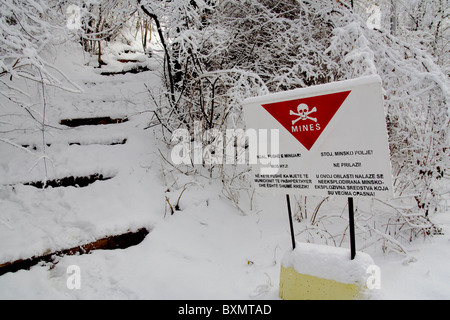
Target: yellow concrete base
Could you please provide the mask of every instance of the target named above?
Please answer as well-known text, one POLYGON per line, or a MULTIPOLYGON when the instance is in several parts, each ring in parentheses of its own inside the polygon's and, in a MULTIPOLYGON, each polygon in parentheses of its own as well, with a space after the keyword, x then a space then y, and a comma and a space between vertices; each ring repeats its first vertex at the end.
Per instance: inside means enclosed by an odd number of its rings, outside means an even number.
POLYGON ((295 269, 290 267, 286 268, 282 266, 281 267, 279 295, 284 300, 352 300, 361 299, 363 296, 362 292, 363 288, 358 284, 348 284, 304 274, 298 273, 295 269))

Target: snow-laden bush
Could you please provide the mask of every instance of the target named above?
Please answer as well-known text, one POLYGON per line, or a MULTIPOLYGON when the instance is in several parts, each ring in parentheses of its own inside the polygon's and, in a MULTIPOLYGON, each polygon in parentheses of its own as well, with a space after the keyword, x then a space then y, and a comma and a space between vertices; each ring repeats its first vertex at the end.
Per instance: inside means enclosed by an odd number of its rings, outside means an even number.
POLYGON ((58 41, 55 31, 58 27, 55 21, 61 21, 61 13, 57 11, 54 2, 31 0, 33 1, 6 0, 0 2, 0 29, 1 33, 0 42, 0 94, 4 97, 15 102, 20 102, 19 96, 28 94, 15 85, 14 79, 24 79, 64 89, 70 91, 78 91, 78 87, 59 70, 44 58, 44 53, 48 46, 58 41))
POLYGON ((330 47, 326 51, 336 57, 346 78, 350 78, 370 74, 378 74, 382 77, 385 97, 385 104, 393 170, 395 191, 397 196, 410 196, 414 198, 418 208, 426 217, 429 212, 438 210, 440 197, 444 192, 436 183, 445 176, 449 163, 448 133, 449 121, 448 101, 450 96, 448 79, 429 54, 383 31, 367 29, 363 21, 354 15, 337 19, 338 26, 334 29, 330 47))
POLYGON ((374 10, 378 12, 378 25, 374 26, 378 29, 382 29, 403 40, 416 48, 420 48, 431 54, 434 61, 443 68, 445 75, 449 73, 450 45, 449 39, 450 33, 450 5, 449 0, 414 0, 406 1, 378 0, 369 7, 367 7, 367 1, 363 0, 358 0, 355 10, 364 17, 368 13, 374 16, 374 10))
POLYGON ((169 131, 185 125, 190 130, 195 120, 203 120, 206 129, 226 125, 226 119, 229 115, 240 116, 241 101, 248 96, 307 86, 336 80, 339 74, 338 65, 330 56, 323 53, 329 45, 328 35, 333 31, 326 13, 318 13, 318 6, 306 2, 290 1, 262 1, 235 0, 231 1, 200 1, 142 2, 142 8, 150 14, 161 26, 159 30, 166 52, 167 61, 165 79, 170 92, 170 108, 160 112, 159 117, 169 131))
MULTIPOLYGON (((254 1, 244 0, 222 1, 199 1, 140 2, 142 10, 155 21, 165 52, 165 79, 168 90, 168 104, 160 104, 155 113, 155 121, 162 124, 163 130, 170 136, 175 129, 184 128, 194 134, 195 122, 201 122, 203 132, 213 129, 223 132, 227 129, 244 128, 241 111, 242 102, 245 98, 282 90, 286 90, 335 80, 338 73, 336 62, 323 53, 329 45, 329 41, 325 35, 331 33, 332 27, 326 23, 325 18, 315 13, 315 9, 311 4, 294 1, 254 1)), ((224 184, 224 194, 238 204, 241 190, 249 189, 247 175, 249 167, 245 166, 224 166, 220 165, 208 166, 210 176, 220 177, 224 184)), ((205 145, 211 145, 212 141, 202 139, 205 145)))
POLYGON ((77 7, 79 18, 79 24, 78 33, 84 49, 89 53, 97 55, 98 68, 105 64, 102 59, 104 47, 111 41, 118 37, 126 24, 133 16, 136 11, 136 3, 130 0, 72 0, 71 5, 77 7))
MULTIPOLYGON (((400 199, 381 205, 390 208, 386 214, 378 215, 372 212, 359 227, 370 226, 365 232, 386 239, 393 245, 399 238, 411 240, 418 235, 436 232, 427 214, 438 210, 441 197, 445 190, 439 188, 439 181, 446 178, 449 157, 448 140, 449 113, 448 108, 449 91, 447 78, 429 53, 411 45, 389 32, 368 28, 366 22, 368 17, 356 14, 349 5, 341 1, 276 1, 266 0, 190 1, 174 1, 167 2, 140 2, 145 10, 158 20, 160 36, 166 49, 166 81, 168 89, 168 104, 160 104, 155 113, 155 118, 169 134, 179 128, 187 128, 192 133, 195 121, 201 121, 204 130, 214 128, 222 131, 228 128, 244 127, 241 117, 241 103, 246 97, 373 74, 381 75, 383 82, 395 192, 400 199)), ((240 190, 246 189, 246 168, 216 166, 227 196, 238 204, 240 190)), ((315 217, 321 213, 316 209, 315 217)))
POLYGON ((46 162, 49 158, 45 155, 46 115, 47 101, 46 92, 49 87, 70 92, 81 92, 79 86, 70 79, 48 59, 55 45, 65 41, 66 19, 60 8, 58 1, 49 1, 33 0, 29 1, 13 0, 0 1, 0 102, 2 106, 0 117, 0 130, 2 134, 25 128, 26 119, 30 119, 33 123, 32 132, 36 132, 41 135, 43 147, 42 153, 35 153, 15 143, 6 137, 0 136, 0 142, 8 144, 27 152, 37 159, 36 164, 43 159, 45 171, 45 177, 47 177, 47 167, 46 162), (20 117, 24 119, 21 124, 16 121, 9 121, 9 117, 20 117))

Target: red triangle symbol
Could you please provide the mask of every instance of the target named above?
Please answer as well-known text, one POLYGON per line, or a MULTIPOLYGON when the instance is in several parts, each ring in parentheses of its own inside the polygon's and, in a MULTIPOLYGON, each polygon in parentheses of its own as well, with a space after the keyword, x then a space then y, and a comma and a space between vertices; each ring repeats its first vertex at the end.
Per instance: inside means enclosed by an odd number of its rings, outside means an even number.
POLYGON ((263 104, 262 107, 266 110, 304 146, 309 151, 316 141, 347 97, 351 91, 341 92, 304 98, 268 104, 263 104))

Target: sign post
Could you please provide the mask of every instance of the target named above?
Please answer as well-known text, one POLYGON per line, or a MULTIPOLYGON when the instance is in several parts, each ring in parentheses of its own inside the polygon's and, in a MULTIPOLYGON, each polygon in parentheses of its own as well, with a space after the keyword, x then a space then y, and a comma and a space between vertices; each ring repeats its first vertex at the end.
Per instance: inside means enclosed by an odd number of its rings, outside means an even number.
POLYGON ((349 221, 350 240, 351 260, 353 260, 356 254, 355 234, 354 221, 354 217, 353 198, 349 196, 348 201, 349 221))
POLYGON ((287 205, 288 211, 289 220, 291 237, 292 244, 292 248, 294 251, 295 247, 295 237, 293 225, 292 215, 290 202, 290 198, 289 194, 286 194, 287 205))
POLYGON ((258 159, 270 158, 278 161, 263 162, 252 165, 253 175, 256 191, 287 194, 288 207, 292 238, 293 232, 289 194, 297 194, 327 197, 325 196, 348 198, 351 247, 351 258, 355 256, 355 243, 353 197, 374 198, 393 198, 393 191, 387 131, 382 99, 381 80, 377 75, 356 79, 337 82, 246 99, 242 105, 247 128, 272 130, 279 129, 279 144, 275 149, 269 144, 257 150, 258 159), (275 155, 267 150, 278 150, 275 155))

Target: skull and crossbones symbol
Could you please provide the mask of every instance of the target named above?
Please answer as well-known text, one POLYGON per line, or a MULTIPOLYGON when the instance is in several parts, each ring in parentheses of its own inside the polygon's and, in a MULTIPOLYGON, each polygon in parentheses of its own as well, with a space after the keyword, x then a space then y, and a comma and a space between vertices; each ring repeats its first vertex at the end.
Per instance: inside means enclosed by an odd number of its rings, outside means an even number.
POLYGON ((298 116, 298 118, 292 121, 292 125, 293 125, 300 120, 307 120, 307 119, 317 122, 317 118, 315 118, 309 117, 310 114, 317 111, 316 107, 315 107, 310 110, 309 109, 308 105, 307 105, 304 103, 297 105, 297 113, 291 110, 290 111, 290 115, 294 115, 298 116))

